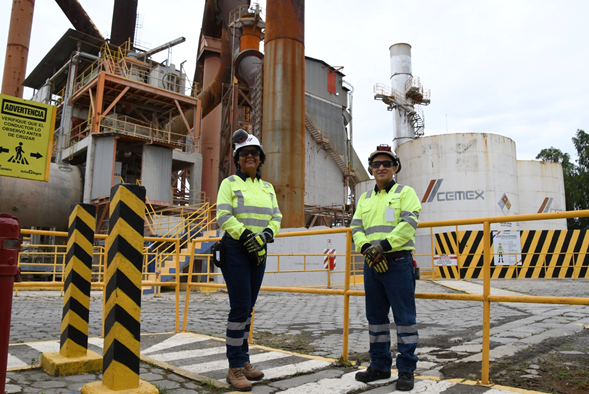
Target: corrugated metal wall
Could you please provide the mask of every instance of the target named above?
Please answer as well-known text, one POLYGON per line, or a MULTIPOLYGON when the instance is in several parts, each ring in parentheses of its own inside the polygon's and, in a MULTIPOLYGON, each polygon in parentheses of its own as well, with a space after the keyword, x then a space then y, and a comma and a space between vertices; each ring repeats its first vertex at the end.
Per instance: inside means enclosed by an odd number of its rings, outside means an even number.
POLYGON ((142 159, 141 183, 146 189, 146 193, 147 197, 152 204, 172 204, 172 194, 170 180, 172 169, 172 150, 168 148, 151 145, 144 145, 142 159))
MULTIPOLYGON (((522 264, 510 266, 500 265, 495 266, 492 261, 491 272, 491 278, 589 278, 589 232, 578 230, 522 230, 520 234, 522 264)), ((436 267, 437 274, 444 278, 469 279, 482 279, 483 259, 483 231, 459 231, 457 232, 435 234, 435 254, 440 255, 446 255, 453 254, 458 256, 458 266, 450 266, 436 267)))
POLYGON ((115 160, 115 145, 116 141, 114 137, 96 138, 95 163, 94 161, 92 180, 91 200, 108 197, 110 196, 110 190, 112 185, 114 158, 115 160))
POLYGON ((333 204, 340 205, 344 205, 346 200, 344 190, 343 174, 329 153, 317 144, 309 132, 305 131, 306 136, 305 141, 306 145, 305 164, 305 204, 325 206, 329 206, 333 204))
POLYGON ((336 71, 336 94, 328 93, 328 70, 331 68, 326 63, 307 57, 305 64, 305 100, 306 110, 312 114, 317 127, 323 132, 326 133, 326 137, 342 156, 345 152, 346 134, 343 119, 343 111, 347 106, 347 94, 342 85, 342 74, 336 71))

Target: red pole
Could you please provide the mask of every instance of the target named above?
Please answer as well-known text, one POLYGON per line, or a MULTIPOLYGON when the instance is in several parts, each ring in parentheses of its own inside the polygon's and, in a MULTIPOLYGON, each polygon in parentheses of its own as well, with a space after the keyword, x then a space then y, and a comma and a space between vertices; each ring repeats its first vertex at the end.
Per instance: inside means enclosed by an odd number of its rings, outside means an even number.
POLYGON ((4 213, 0 213, 0 393, 5 394, 5 388, 8 354, 11 313, 12 306, 13 286, 15 278, 20 272, 18 265, 18 255, 20 248, 20 224, 17 217, 4 213))

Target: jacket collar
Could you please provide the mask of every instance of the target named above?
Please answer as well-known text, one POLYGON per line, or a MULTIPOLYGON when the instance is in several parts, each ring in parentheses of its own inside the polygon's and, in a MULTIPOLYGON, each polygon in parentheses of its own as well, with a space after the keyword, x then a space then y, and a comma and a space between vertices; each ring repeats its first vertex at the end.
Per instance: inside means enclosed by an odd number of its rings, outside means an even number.
MULTIPOLYGON (((247 175, 240 170, 237 170, 236 173, 236 175, 242 179, 245 182, 248 177, 247 175)), ((256 178, 259 180, 261 180, 260 174, 256 173, 256 178)))
MULTIPOLYGON (((389 182, 385 188, 387 195, 396 183, 394 179, 389 182)), ((378 187, 379 186, 375 185, 374 190, 375 193, 377 193, 379 192, 378 187)))

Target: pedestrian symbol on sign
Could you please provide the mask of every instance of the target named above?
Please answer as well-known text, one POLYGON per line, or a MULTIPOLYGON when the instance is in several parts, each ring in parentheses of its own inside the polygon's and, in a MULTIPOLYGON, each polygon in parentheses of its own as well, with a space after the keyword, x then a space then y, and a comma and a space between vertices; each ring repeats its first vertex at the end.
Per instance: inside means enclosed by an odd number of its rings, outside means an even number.
POLYGON ((22 146, 24 144, 21 142, 19 142, 19 146, 15 147, 16 155, 16 157, 12 156, 8 161, 13 163, 22 164, 28 165, 29 164, 25 157, 23 157, 24 150, 22 146))

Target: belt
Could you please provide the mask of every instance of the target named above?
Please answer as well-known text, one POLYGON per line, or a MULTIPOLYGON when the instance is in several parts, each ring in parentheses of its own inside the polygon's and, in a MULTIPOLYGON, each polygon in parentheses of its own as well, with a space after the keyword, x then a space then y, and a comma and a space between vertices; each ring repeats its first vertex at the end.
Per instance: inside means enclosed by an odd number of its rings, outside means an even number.
POLYGON ((401 250, 403 251, 398 251, 385 253, 385 256, 389 259, 397 259, 403 257, 403 256, 412 254, 412 252, 408 250, 401 250))

